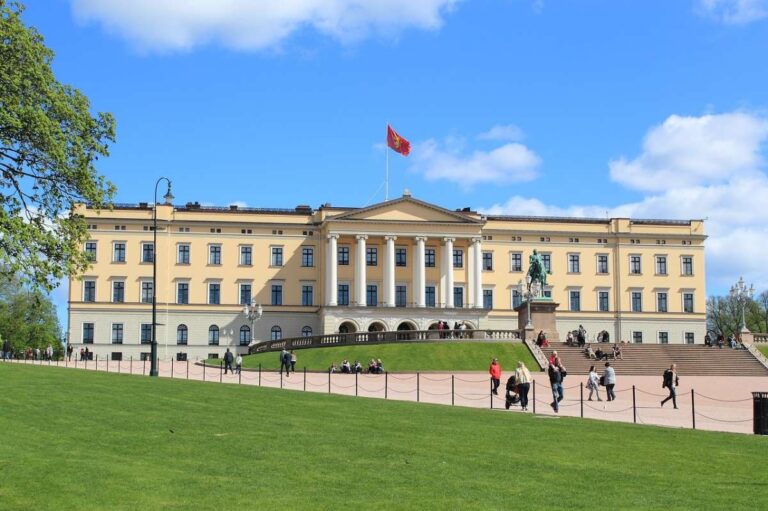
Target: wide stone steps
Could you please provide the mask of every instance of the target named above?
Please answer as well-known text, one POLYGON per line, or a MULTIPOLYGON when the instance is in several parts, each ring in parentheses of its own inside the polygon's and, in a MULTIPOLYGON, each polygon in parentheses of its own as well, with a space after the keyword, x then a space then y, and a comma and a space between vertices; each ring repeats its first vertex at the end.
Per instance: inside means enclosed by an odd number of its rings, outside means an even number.
MULTIPOLYGON (((677 364, 678 372, 682 375, 744 376, 768 376, 768 369, 759 362, 752 354, 745 350, 735 350, 728 348, 711 348, 701 345, 648 345, 626 344, 621 346, 623 358, 618 360, 609 359, 617 374, 632 375, 660 375, 673 363, 677 364)), ((595 365, 599 372, 603 372, 604 361, 591 360, 584 355, 582 348, 571 347, 561 343, 555 343, 542 350, 548 358, 555 349, 570 374, 587 374, 591 365, 595 365)), ((605 351, 611 353, 612 344, 592 344, 594 351, 599 347, 605 351)))

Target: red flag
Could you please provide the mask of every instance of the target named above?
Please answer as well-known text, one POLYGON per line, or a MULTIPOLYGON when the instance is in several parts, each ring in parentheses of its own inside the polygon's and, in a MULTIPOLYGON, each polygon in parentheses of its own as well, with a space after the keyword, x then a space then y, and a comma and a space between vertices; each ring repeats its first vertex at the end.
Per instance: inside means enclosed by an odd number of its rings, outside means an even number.
POLYGON ((398 135, 388 124, 387 129, 387 143, 388 147, 401 154, 404 156, 408 156, 410 152, 411 147, 410 142, 398 135))

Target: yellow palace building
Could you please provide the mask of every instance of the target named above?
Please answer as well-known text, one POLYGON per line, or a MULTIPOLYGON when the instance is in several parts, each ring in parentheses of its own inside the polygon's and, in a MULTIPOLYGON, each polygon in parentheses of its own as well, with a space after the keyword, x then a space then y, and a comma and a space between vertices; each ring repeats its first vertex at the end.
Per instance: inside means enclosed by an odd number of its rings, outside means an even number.
POLYGON ((253 341, 368 330, 427 330, 438 321, 463 322, 471 329, 518 329, 516 308, 521 302, 529 257, 536 248, 550 273, 543 293, 557 304, 557 330, 562 334, 583 324, 591 341, 604 329, 612 339, 638 343, 703 343, 705 332, 704 226, 701 220, 643 220, 624 218, 568 218, 484 215, 469 209, 450 210, 412 198, 407 192, 402 197, 363 208, 298 206, 292 210, 157 204, 157 247, 154 243, 152 204, 122 205, 100 212, 82 205, 75 211, 85 217, 91 238, 83 246, 94 263, 82 276, 70 279, 68 339, 78 349, 84 346, 101 358, 126 359, 148 356, 152 334, 151 299, 156 290, 158 355, 162 358, 192 359, 220 355, 227 349, 244 353, 253 341), (248 321, 243 304, 261 304, 264 314, 256 321, 248 321), (152 277, 155 258, 157 274, 155 291, 152 277))

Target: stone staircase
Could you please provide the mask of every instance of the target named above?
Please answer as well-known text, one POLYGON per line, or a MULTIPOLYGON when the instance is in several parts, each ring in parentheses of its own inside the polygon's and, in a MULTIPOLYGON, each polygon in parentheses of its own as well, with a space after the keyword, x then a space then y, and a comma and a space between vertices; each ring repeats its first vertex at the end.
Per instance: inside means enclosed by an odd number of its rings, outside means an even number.
MULTIPOLYGON (((735 350, 728 348, 711 348, 701 345, 675 345, 621 344, 623 359, 618 360, 608 359, 618 375, 660 375, 673 363, 677 364, 678 372, 683 375, 742 376, 768 376, 768 369, 763 365, 747 350, 735 350)), ((557 351, 568 372, 572 374, 588 374, 590 365, 594 365, 601 374, 605 361, 591 360, 584 355, 582 348, 568 346, 563 343, 552 343, 549 347, 542 349, 548 359, 553 350, 557 351)), ((599 347, 605 351, 611 353, 612 344, 600 344, 592 343, 593 351, 599 347)))

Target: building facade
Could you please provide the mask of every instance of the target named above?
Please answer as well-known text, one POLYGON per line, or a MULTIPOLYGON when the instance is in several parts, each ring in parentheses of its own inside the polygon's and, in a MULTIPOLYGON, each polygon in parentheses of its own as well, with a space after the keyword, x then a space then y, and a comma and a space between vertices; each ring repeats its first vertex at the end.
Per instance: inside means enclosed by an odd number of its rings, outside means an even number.
POLYGON ((465 322, 470 328, 517 329, 515 306, 520 305, 529 256, 536 248, 551 273, 544 293, 557 303, 557 328, 561 333, 584 325, 591 340, 603 329, 615 340, 648 343, 703 343, 705 332, 704 226, 702 221, 556 218, 482 215, 467 208, 453 211, 406 196, 363 208, 298 206, 294 209, 216 208, 189 203, 185 206, 157 205, 157 245, 153 245, 153 210, 151 204, 121 205, 100 212, 81 205, 76 212, 85 216, 91 237, 83 247, 94 263, 84 275, 70 279, 68 339, 77 348, 86 346, 101 358, 126 359, 148 356, 152 333, 151 304, 156 291, 158 356, 193 360, 232 351, 246 352, 248 344, 261 340, 369 330, 427 330, 439 320, 465 322), (251 323, 242 310, 245 303, 262 304, 263 317, 251 323), (156 290, 151 276, 156 259, 156 290))

